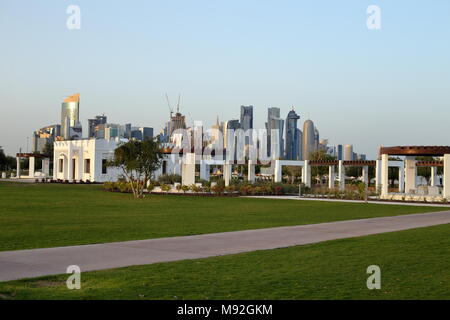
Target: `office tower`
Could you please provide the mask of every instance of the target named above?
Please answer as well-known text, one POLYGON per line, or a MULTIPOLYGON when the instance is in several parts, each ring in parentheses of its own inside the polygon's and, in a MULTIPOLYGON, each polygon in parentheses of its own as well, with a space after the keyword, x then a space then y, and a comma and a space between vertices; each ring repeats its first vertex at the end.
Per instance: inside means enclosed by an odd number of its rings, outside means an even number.
POLYGON ((268 116, 266 124, 267 136, 267 149, 268 155, 272 158, 276 158, 276 156, 281 157, 284 155, 284 141, 283 137, 284 125, 284 120, 280 118, 280 109, 275 107, 271 107, 273 108, 268 108, 268 116), (278 130, 278 148, 277 152, 272 153, 271 146, 271 138, 272 130, 278 130))
POLYGON ((344 146, 344 156, 343 160, 348 161, 354 160, 353 147, 353 146, 348 144, 344 146))
POLYGON ((297 160, 302 160, 303 158, 303 132, 299 129, 297 129, 298 135, 298 155, 297 160))
POLYGON ((249 105, 251 106, 241 106, 240 122, 241 128, 245 131, 249 129, 253 129, 253 106, 249 105))
MULTIPOLYGON (((147 127, 132 127, 134 128, 130 128, 130 138, 142 141, 146 139, 153 139, 153 128, 147 127)), ((125 138, 127 133, 126 131, 127 129, 127 125, 126 124, 124 127, 123 134, 125 138)))
POLYGON ((304 122, 303 133, 303 150, 302 155, 304 160, 310 160, 310 154, 314 152, 316 148, 315 141, 316 136, 315 131, 314 124, 311 120, 307 120, 304 122))
POLYGON ((210 140, 211 144, 219 146, 223 146, 223 124, 221 125, 219 121, 219 117, 217 115, 216 124, 212 125, 211 127, 210 140), (221 143, 220 140, 220 139, 222 139, 221 143))
POLYGON ((320 140, 319 130, 318 130, 316 126, 314 129, 314 139, 315 151, 319 150, 320 140))
POLYGON ((52 125, 44 127, 38 130, 33 133, 32 146, 32 152, 42 153, 44 150, 47 143, 53 144, 53 143, 60 134, 61 126, 58 124, 54 125, 52 125))
POLYGON ((62 137, 66 140, 70 140, 76 138, 81 138, 80 133, 81 135, 81 126, 79 123, 79 110, 80 94, 76 94, 66 98, 62 104, 61 115, 61 133, 62 137))
POLYGON ((286 145, 285 152, 287 160, 297 160, 300 153, 298 149, 299 145, 299 131, 297 127, 297 121, 301 118, 292 109, 288 114, 286 121, 286 145))
POLYGON ((98 115, 93 119, 88 119, 88 138, 95 138, 95 130, 98 125, 105 124, 107 123, 107 118, 104 114, 100 116, 98 115))
POLYGON ((336 154, 337 160, 343 160, 343 157, 344 149, 342 144, 338 144, 336 147, 336 154))

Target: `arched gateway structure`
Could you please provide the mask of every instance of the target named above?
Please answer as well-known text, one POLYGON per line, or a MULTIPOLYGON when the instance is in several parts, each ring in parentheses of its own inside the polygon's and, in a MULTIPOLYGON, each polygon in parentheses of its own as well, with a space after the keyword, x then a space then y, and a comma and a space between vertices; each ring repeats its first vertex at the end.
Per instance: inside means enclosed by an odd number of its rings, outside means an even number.
POLYGON ((380 147, 381 165, 381 198, 387 199, 407 196, 413 199, 418 198, 423 198, 433 200, 450 198, 450 146, 396 146, 392 147, 380 147), (405 156, 404 183, 404 193, 394 194, 389 194, 388 189, 388 176, 389 156, 405 156), (417 169, 419 167, 431 167, 431 186, 418 188, 416 183, 417 169), (437 175, 437 167, 443 167, 443 171, 442 188, 438 186, 436 175, 437 175), (419 161, 415 158, 419 156, 429 156, 441 158, 439 161, 419 161))

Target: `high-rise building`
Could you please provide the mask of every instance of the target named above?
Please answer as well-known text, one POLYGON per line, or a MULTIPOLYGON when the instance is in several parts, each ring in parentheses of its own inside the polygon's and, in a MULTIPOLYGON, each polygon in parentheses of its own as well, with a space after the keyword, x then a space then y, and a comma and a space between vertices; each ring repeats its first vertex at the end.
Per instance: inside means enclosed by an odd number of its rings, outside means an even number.
POLYGON ((98 115, 93 119, 88 119, 88 138, 95 138, 95 134, 96 128, 98 125, 105 124, 107 123, 107 118, 104 114, 100 116, 98 115))
POLYGON ((298 148, 299 146, 299 131, 297 127, 297 122, 300 118, 293 109, 288 114, 286 121, 286 145, 285 152, 287 160, 298 160, 300 153, 298 148))
POLYGON ((343 160, 344 157, 343 153, 344 155, 344 148, 342 144, 338 144, 336 147, 336 154, 337 160, 343 160))
POLYGON ((32 152, 36 152, 41 153, 43 152, 47 143, 51 143, 52 144, 56 139, 56 137, 60 136, 61 126, 58 124, 54 125, 47 126, 38 130, 33 133, 32 150, 32 152))
POLYGON ((284 120, 280 118, 280 109, 275 107, 271 107, 273 108, 268 108, 268 116, 266 124, 267 136, 267 149, 268 155, 272 158, 276 158, 276 156, 281 157, 284 155, 284 141, 283 137, 284 125, 284 120), (271 146, 272 142, 272 130, 276 130, 278 132, 277 147, 278 148, 277 152, 272 152, 271 146))
POLYGON ((315 131, 314 124, 311 120, 307 120, 304 122, 303 131, 303 149, 302 156, 304 160, 310 160, 310 156, 315 150, 316 152, 316 135, 315 131))
POLYGON ((79 110, 80 94, 76 94, 66 98, 62 104, 61 115, 61 133, 62 137, 66 140, 79 139, 81 138, 81 125, 79 121, 79 110))
POLYGON ((351 161, 354 160, 353 145, 350 145, 348 144, 344 146, 344 155, 343 160, 347 161, 351 161))
POLYGON ((249 106, 241 106, 240 121, 241 128, 245 131, 249 129, 253 129, 253 106, 251 105, 249 106))

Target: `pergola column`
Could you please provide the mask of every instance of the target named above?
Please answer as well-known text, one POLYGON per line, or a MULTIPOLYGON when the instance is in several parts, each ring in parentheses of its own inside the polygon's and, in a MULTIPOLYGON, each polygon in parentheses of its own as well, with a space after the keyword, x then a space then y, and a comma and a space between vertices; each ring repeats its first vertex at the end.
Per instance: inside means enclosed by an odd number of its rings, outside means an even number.
POLYGON ((305 160, 304 163, 302 178, 302 181, 306 187, 310 188, 311 186, 311 167, 309 164, 309 160, 305 160))
POLYGON ((339 185, 339 189, 340 191, 344 191, 345 189, 345 168, 343 162, 343 160, 339 160, 338 167, 339 185))
POLYGON ((329 168, 329 174, 328 187, 329 189, 333 189, 334 188, 335 180, 335 169, 334 165, 330 165, 329 168))
POLYGON ((57 180, 57 176, 59 171, 59 151, 58 153, 55 149, 53 155, 53 180, 57 180))
POLYGON ((21 171, 21 167, 20 163, 21 159, 20 157, 16 157, 16 163, 17 167, 16 168, 17 178, 20 178, 21 171))
POLYGON ((437 167, 431 167, 431 186, 438 186, 437 177, 437 167))
POLYGON ((30 158, 29 156, 29 172, 28 176, 31 178, 34 178, 35 170, 35 157, 31 156, 30 158))
POLYGON ((50 172, 50 160, 49 158, 46 158, 42 159, 42 171, 45 177, 48 177, 50 172))
POLYGON ((417 172, 416 161, 414 156, 407 156, 405 160, 405 189, 406 193, 411 193, 413 192, 411 191, 416 189, 416 180, 417 172))
POLYGON ((253 183, 254 181, 255 183, 255 170, 256 166, 253 162, 252 160, 248 160, 248 181, 253 183))
POLYGON ((389 155, 385 154, 382 155, 381 164, 381 196, 387 196, 389 192, 388 193, 389 181, 389 176, 388 172, 389 166, 389 155))
POLYGON ((369 185, 369 170, 368 166, 363 166, 362 169, 362 179, 363 183, 367 186, 369 185))
POLYGON ((450 198, 450 154, 445 154, 444 157, 444 164, 443 183, 443 197, 446 198, 450 198))
POLYGON ((231 178, 232 172, 232 164, 228 163, 224 163, 223 168, 223 175, 225 182, 225 186, 229 186, 231 178))
POLYGON ((210 165, 206 163, 206 162, 202 160, 200 164, 200 179, 202 179, 208 181, 210 180, 210 165))
POLYGON ((377 192, 381 187, 381 160, 376 160, 375 175, 375 185, 377 192))
POLYGON ((274 173, 274 182, 282 182, 282 167, 280 161, 281 160, 275 160, 274 173))
POLYGON ((195 184, 195 154, 193 153, 187 153, 185 156, 182 166, 182 185, 186 185, 189 186, 193 184, 195 184))
POLYGON ((399 167, 399 177, 398 182, 399 180, 399 193, 404 193, 405 191, 405 172, 404 163, 403 165, 399 167))

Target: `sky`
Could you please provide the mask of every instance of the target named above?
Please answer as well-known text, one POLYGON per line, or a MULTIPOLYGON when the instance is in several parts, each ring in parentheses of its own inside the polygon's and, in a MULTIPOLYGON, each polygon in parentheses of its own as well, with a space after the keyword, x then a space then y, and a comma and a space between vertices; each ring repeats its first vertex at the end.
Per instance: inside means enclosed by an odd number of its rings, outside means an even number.
POLYGON ((89 0, 48 0, 42 1, 0 0, 0 145, 11 155, 27 148, 27 138, 32 136, 34 130, 60 121, 61 103, 67 95, 81 93, 80 115, 86 136, 88 119, 105 112, 109 122, 154 127, 158 132, 169 118, 169 111, 165 98, 166 91, 174 105, 181 93, 181 112, 186 114, 188 125, 199 119, 207 126, 213 124, 218 116, 221 121, 239 118, 240 105, 254 105, 254 128, 264 128, 268 107, 280 107, 283 119, 293 106, 300 117, 300 128, 306 119, 312 119, 319 130, 321 138, 328 138, 330 145, 353 144, 355 151, 374 159, 379 145, 450 145, 450 1, 318 0, 239 0, 216 1, 196 0, 123 1, 89 0), (81 11, 81 29, 68 30, 66 23, 70 15, 66 12, 68 5, 78 5, 81 11), (381 11, 381 30, 367 29, 367 7, 377 5, 381 11))

